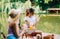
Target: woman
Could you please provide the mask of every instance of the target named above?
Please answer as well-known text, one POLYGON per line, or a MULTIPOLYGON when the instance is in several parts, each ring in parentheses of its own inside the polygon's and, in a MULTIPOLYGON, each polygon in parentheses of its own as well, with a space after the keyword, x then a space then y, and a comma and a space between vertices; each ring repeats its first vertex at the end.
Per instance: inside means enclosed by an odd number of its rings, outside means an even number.
POLYGON ((9 13, 8 24, 8 28, 9 26, 8 30, 8 34, 7 39, 16 39, 20 37, 19 28, 19 21, 20 11, 18 10, 12 9, 9 13))
POLYGON ((17 23, 11 22, 10 22, 8 26, 9 28, 8 27, 8 32, 7 39, 19 39, 20 37, 19 29, 18 25, 15 24, 17 23))
POLYGON ((19 26, 20 26, 19 23, 20 25, 19 20, 20 14, 20 10, 16 9, 18 10, 13 9, 11 10, 10 10, 9 14, 8 23, 13 22, 14 22, 19 26))

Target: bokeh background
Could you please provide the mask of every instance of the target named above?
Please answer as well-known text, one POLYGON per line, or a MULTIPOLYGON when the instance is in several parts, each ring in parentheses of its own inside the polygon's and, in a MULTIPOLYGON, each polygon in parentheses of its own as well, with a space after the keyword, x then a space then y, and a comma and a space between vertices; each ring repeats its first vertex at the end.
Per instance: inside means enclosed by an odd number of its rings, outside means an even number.
MULTIPOLYGON (((60 34, 60 29, 59 31, 60 25, 60 0, 0 0, 0 32, 3 32, 6 36, 7 34, 7 29, 8 25, 7 27, 8 21, 8 13, 11 9, 15 8, 13 9, 21 9, 22 10, 21 13, 20 17, 21 21, 21 25, 22 24, 24 23, 23 18, 24 18, 25 10, 28 8, 33 8, 35 11, 35 15, 37 16, 41 15, 40 19, 37 25, 36 24, 37 29, 43 31, 44 32, 51 33, 60 34)), ((0 38, 1 39, 1 35, 0 38)))

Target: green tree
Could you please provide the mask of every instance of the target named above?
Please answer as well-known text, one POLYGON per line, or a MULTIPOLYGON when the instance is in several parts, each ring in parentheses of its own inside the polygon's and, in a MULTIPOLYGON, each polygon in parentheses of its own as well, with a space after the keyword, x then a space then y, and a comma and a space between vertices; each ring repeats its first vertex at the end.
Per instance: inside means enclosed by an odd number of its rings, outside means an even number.
POLYGON ((49 6, 55 8, 59 8, 60 2, 60 0, 52 0, 54 1, 49 1, 49 6))
POLYGON ((16 10, 16 6, 15 3, 13 3, 11 8, 15 8, 16 10))
POLYGON ((1 1, 2 0, 0 0, 0 1, 1 1))
POLYGON ((2 7, 0 5, 0 12, 2 12, 2 7))
POLYGON ((22 3, 26 3, 24 2, 28 0, 26 0, 18 0, 21 1, 22 3))
POLYGON ((38 0, 38 1, 39 8, 40 6, 43 11, 44 0, 38 0))
POLYGON ((20 0, 10 0, 10 2, 18 2, 20 0))

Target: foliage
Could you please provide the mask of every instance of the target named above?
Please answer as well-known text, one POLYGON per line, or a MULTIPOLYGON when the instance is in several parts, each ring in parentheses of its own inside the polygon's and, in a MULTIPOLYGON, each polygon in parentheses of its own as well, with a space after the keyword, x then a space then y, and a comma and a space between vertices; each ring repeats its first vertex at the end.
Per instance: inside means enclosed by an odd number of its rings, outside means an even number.
MULTIPOLYGON (((32 5, 37 6, 41 7, 40 8, 40 9, 45 10, 47 10, 49 8, 59 8, 60 6, 60 0, 51 0, 53 1, 49 0, 30 0, 32 5)), ((20 4, 21 5, 21 3, 24 7, 24 3, 28 0, 10 0, 11 3, 15 2, 14 3, 11 8, 15 8, 16 9, 17 8, 16 3, 19 2, 20 4)), ((6 4, 6 2, 7 0, 3 3, 6 4)), ((1 12, 1 8, 0 10, 1 12)), ((7 5, 5 5, 5 6, 6 6, 7 5)), ((20 7, 20 6, 19 5, 19 7, 20 7)), ((21 6, 21 7, 22 7, 23 6, 21 6)))
POLYGON ((17 2, 21 1, 21 2, 25 3, 26 0, 10 0, 10 2, 17 2))
POLYGON ((16 5, 17 4, 13 3, 11 8, 15 8, 16 10, 16 5))
POLYGON ((0 1, 1 1, 2 0, 0 0, 0 1))
POLYGON ((18 2, 18 0, 10 0, 10 2, 18 2))
POLYGON ((0 5, 0 12, 2 12, 2 7, 0 5))
POLYGON ((39 7, 42 7, 42 10, 46 10, 48 8, 53 8, 51 7, 55 8, 59 8, 60 2, 60 0, 51 0, 53 1, 48 0, 48 3, 45 3, 45 0, 38 0, 39 7))
POLYGON ((18 0, 21 1, 22 3, 26 3, 24 2, 28 0, 26 0, 18 0))

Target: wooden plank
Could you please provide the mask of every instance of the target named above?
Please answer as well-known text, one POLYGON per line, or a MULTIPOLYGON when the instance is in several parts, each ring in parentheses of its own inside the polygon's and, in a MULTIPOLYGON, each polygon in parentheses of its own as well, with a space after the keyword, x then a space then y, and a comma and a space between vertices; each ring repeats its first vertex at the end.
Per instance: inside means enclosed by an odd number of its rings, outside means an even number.
POLYGON ((60 10, 60 8, 49 8, 46 10, 60 10))

